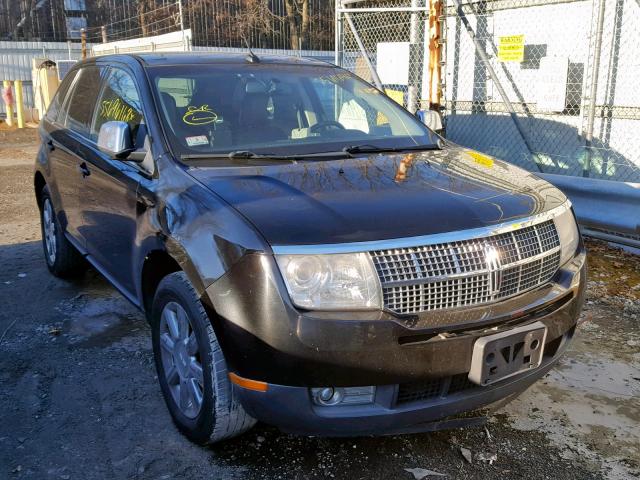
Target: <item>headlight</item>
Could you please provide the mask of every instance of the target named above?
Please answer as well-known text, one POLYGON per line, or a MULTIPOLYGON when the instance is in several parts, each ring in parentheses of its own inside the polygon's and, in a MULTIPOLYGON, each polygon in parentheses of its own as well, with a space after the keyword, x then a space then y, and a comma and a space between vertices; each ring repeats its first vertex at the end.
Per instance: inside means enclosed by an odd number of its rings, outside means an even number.
POLYGON ((559 236, 561 248, 561 254, 560 265, 563 265, 575 256, 579 242, 579 234, 577 225, 572 210, 569 208, 560 215, 554 219, 557 231, 559 236))
POLYGON ((289 294, 294 304, 305 309, 326 310, 355 309, 362 310, 382 309, 382 297, 380 283, 376 272, 368 253, 354 253, 352 254, 299 255, 276 255, 276 260, 283 276, 289 294))

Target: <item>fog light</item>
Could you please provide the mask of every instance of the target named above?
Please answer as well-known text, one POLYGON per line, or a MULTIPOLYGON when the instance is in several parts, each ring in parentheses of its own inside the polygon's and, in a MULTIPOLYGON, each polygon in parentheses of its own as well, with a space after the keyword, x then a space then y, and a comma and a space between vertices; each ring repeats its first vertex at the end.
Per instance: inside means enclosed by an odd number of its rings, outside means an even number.
POLYGON ((334 396, 335 390, 331 387, 327 387, 329 388, 324 388, 319 391, 317 395, 318 401, 322 403, 329 403, 332 399, 334 396))
POLYGON ((373 403, 375 394, 375 386, 368 386, 366 387, 334 387, 312 388, 311 395, 314 403, 323 406, 348 405, 361 405, 373 403))

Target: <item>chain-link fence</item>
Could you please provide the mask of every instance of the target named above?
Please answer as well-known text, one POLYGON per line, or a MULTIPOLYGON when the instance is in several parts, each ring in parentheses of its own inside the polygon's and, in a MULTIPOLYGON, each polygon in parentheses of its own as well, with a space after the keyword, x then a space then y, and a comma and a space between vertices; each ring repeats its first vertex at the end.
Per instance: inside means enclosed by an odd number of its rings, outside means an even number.
POLYGON ((336 57, 339 63, 374 83, 378 74, 380 86, 410 109, 433 107, 435 90, 441 91, 443 97, 436 99, 445 117, 446 136, 453 141, 507 160, 534 171, 640 182, 640 89, 636 85, 640 72, 640 61, 636 51, 640 40, 640 0, 363 0, 338 0, 336 57), (434 88, 433 70, 441 66, 441 82, 434 88), (441 30, 434 40, 433 22, 437 20, 441 30))
POLYGON ((354 72, 371 83, 385 90, 389 96, 413 111, 421 108, 421 99, 425 98, 429 86, 427 77, 424 73, 428 65, 428 53, 425 49, 426 35, 425 26, 428 21, 428 10, 415 1, 397 0, 379 0, 358 2, 338 2, 337 11, 336 40, 336 63, 354 72))

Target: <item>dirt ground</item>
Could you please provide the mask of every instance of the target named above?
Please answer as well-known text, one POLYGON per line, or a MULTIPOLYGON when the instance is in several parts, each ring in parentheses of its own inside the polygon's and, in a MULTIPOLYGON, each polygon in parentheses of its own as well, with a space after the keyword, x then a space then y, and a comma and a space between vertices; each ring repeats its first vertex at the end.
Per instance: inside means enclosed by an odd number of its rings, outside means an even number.
POLYGON ((378 478, 411 479, 415 477, 405 469, 423 468, 458 479, 530 478, 543 479, 639 478, 640 469, 640 258, 595 242, 589 242, 590 271, 587 302, 575 341, 558 367, 481 427, 417 435, 348 439, 326 439, 289 436, 262 424, 238 439, 208 448, 194 446, 181 436, 171 422, 160 393, 153 364, 149 329, 141 313, 132 307, 93 270, 74 283, 54 279, 47 271, 42 254, 38 216, 32 189, 32 167, 37 146, 36 130, 15 131, 0 128, 0 385, 0 478, 65 479, 158 479, 185 478, 276 479, 341 478, 353 480, 378 478), (464 448, 471 452, 471 463, 463 457, 464 448), (495 462, 481 461, 496 454, 495 462))

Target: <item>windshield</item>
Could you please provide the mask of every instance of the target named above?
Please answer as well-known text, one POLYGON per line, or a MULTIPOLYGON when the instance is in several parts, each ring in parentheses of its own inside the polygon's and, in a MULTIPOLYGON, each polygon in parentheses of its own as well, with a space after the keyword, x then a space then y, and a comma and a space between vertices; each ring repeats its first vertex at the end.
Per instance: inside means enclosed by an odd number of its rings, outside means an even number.
POLYGON ((340 151, 345 148, 362 145, 368 148, 414 148, 419 145, 432 146, 438 139, 427 127, 393 101, 376 89, 346 71, 333 67, 315 66, 259 64, 220 64, 216 65, 188 65, 151 67, 149 71, 171 146, 179 158, 244 151, 265 155, 301 155, 340 151))

